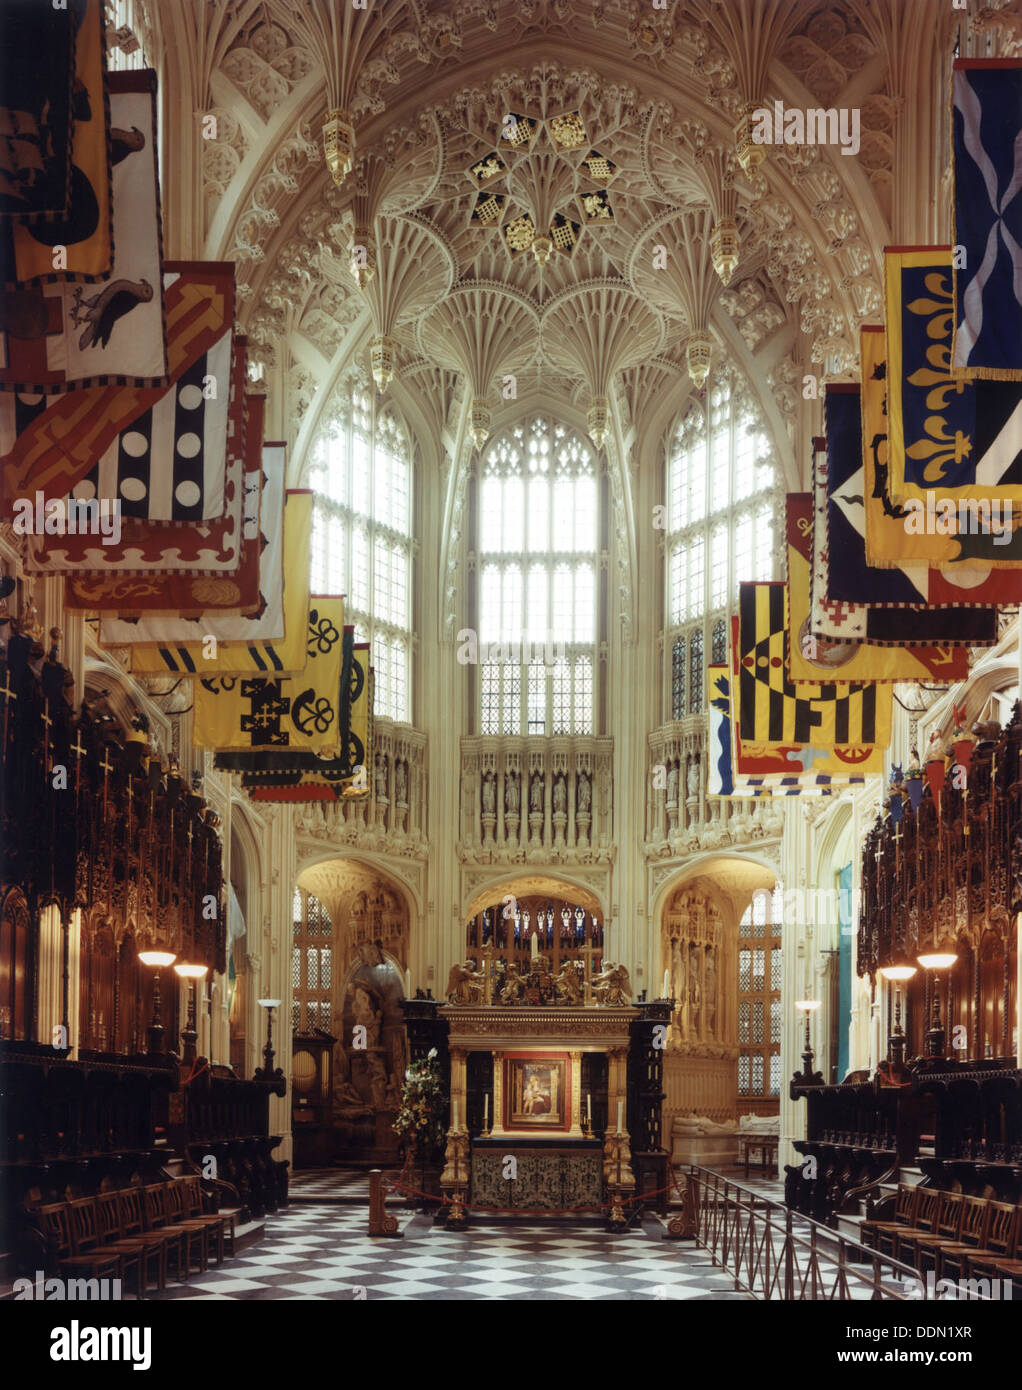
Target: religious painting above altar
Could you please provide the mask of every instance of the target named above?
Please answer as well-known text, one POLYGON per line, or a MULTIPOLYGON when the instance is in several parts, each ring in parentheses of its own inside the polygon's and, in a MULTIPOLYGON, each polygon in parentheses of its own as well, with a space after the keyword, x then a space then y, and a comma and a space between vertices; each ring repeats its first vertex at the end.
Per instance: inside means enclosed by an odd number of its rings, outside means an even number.
POLYGON ((507 1108, 504 1127, 509 1130, 547 1130, 562 1131, 567 1129, 570 1115, 570 1081, 569 1058, 567 1053, 542 1055, 512 1053, 505 1057, 505 1092, 507 1108))

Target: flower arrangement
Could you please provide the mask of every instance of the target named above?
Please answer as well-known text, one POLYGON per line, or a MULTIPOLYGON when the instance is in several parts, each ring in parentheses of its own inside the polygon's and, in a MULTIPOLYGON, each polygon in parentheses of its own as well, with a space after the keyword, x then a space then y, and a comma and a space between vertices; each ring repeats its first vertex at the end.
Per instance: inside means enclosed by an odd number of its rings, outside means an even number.
POLYGON ((425 1060, 413 1064, 406 1070, 400 1108, 393 1125, 394 1130, 405 1142, 407 1148, 417 1153, 420 1159, 430 1159, 437 1150, 442 1151, 445 1142, 447 1098, 442 1085, 436 1048, 430 1050, 425 1060))

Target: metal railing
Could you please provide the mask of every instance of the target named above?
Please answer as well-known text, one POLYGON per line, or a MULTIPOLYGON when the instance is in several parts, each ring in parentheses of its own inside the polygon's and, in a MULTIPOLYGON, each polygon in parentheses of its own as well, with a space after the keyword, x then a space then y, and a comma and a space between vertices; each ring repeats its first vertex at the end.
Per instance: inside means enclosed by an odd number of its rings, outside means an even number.
MULTIPOLYGON (((734 1278, 735 1288, 762 1300, 811 1301, 889 1300, 894 1301, 930 1301, 936 1297, 934 1280, 921 1275, 916 1269, 840 1233, 714 1171, 695 1166, 688 1169, 687 1182, 694 1185, 693 1204, 696 1215, 696 1242, 710 1254, 712 1262, 734 1278)), ((983 1293, 964 1290, 956 1296, 985 1301, 983 1293)))

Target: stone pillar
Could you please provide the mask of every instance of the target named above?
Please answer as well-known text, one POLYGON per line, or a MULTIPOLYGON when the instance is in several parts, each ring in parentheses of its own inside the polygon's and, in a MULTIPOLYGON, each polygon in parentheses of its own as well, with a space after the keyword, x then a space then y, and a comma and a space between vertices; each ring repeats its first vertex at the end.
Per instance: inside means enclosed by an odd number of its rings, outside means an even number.
POLYGON ((571 1075, 571 1109, 569 1137, 582 1137, 581 1120, 581 1063, 582 1055, 581 1051, 570 1051, 571 1075))
POLYGON ((503 1125, 503 1072, 504 1056, 502 1051, 493 1051, 493 1113, 491 1123, 491 1135, 502 1135, 506 1132, 503 1125))

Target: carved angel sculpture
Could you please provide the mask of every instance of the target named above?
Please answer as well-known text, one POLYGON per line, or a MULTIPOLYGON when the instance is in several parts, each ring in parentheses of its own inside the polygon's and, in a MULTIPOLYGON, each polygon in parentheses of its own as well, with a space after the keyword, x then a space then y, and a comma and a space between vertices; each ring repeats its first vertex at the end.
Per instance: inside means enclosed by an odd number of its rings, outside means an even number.
POLYGON ((467 961, 452 966, 449 976, 447 994, 448 1003, 466 1004, 480 1001, 482 997, 484 975, 472 968, 471 962, 467 961))
POLYGON ((560 972, 555 978, 555 983, 558 999, 571 1004, 578 1003, 582 997, 581 982, 576 964, 570 960, 565 962, 560 972))
POLYGON ((631 988, 629 974, 625 966, 605 963, 602 970, 593 980, 594 994, 597 1002, 615 1007, 627 1006, 631 998, 631 988))

